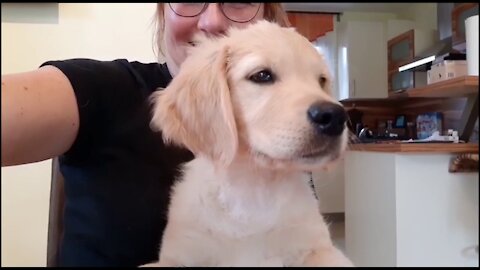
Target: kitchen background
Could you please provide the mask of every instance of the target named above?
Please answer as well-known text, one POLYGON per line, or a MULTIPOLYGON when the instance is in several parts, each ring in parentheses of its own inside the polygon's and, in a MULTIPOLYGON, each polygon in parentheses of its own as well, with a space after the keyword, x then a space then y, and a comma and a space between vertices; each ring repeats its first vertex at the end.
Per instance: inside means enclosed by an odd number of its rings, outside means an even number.
POLYGON ((319 10, 335 14, 297 12, 292 23, 324 54, 335 77, 333 93, 349 111, 352 142, 346 155, 331 171, 313 174, 322 212, 331 221, 334 240, 358 266, 478 266, 478 34, 478 3, 414 3, 376 4, 288 3, 291 9, 297 11, 310 11, 319 10), (332 24, 324 23, 324 27, 315 27, 303 21, 325 21, 330 15, 332 24), (466 29, 466 20, 476 15, 476 28, 466 29), (460 170, 452 167, 453 160, 462 160, 466 165, 460 170), (406 67, 429 56, 436 56, 413 68, 406 67), (466 33, 477 43, 467 48, 466 33), (417 140, 414 144, 401 141, 417 140), (422 144, 418 140, 429 140, 422 144), (400 73, 400 68, 408 68, 400 73), (349 10, 341 10, 347 6, 349 10))
MULTIPOLYGON (((405 98, 403 90, 428 84, 426 72, 416 72, 409 75, 415 77, 391 79, 395 69, 391 67, 392 58, 389 54, 389 42, 414 28, 415 37, 400 46, 413 43, 417 50, 406 47, 408 56, 415 56, 439 42, 438 3, 285 3, 292 24, 324 53, 336 79, 334 83, 334 95, 346 106, 355 122, 350 124, 352 133, 358 135, 360 128, 368 127, 371 133, 365 133, 366 139, 380 139, 392 120, 392 125, 387 133, 416 138, 417 130, 411 131, 406 127, 417 126, 417 116, 426 113, 441 113, 442 131, 461 128, 462 116, 466 107, 476 107, 463 96, 451 95, 447 98, 433 94, 433 98, 405 98), (404 125, 394 125, 404 115, 404 125)), ((130 4, 126 3, 116 4, 90 3, 85 4, 65 3, 2 3, 1 47, 1 62, 2 74, 24 71, 34 69, 46 60, 85 57, 106 60, 122 58, 144 62, 152 62, 157 59, 152 50, 152 30, 151 25, 155 3, 130 4)), ((52 160, 2 169, 2 266, 46 266, 46 260, 50 189, 52 170, 52 160)), ((333 224, 341 224, 334 233, 337 243, 345 249, 345 234, 349 234, 344 225, 346 202, 344 160, 329 171, 314 175, 315 187, 320 199, 320 209, 333 224)), ((476 83, 472 85, 478 95, 478 68, 476 83)), ((472 131, 471 142, 479 141, 472 131)), ((461 77, 463 70, 457 69, 457 75, 461 77)), ((464 91, 462 86, 457 88, 459 92, 464 91)), ((460 3, 451 6, 459 8, 460 3)), ((478 192, 476 196, 478 213, 478 192)), ((475 261, 478 267, 478 253, 475 261)))

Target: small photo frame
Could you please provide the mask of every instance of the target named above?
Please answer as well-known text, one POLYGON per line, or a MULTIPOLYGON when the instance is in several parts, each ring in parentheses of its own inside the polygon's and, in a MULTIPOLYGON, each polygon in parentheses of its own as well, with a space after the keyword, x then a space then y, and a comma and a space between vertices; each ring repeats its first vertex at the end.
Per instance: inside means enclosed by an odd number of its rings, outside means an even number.
POLYGON ((394 128, 406 128, 406 115, 397 115, 395 118, 394 124, 394 128))

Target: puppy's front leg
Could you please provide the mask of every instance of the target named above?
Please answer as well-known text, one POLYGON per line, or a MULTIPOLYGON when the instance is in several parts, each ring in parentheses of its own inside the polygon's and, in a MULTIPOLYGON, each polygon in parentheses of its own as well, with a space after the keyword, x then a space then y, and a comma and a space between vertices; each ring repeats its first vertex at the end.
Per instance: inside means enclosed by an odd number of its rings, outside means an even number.
POLYGON ((325 266, 342 267, 352 267, 354 266, 352 262, 339 250, 336 247, 332 246, 330 247, 325 247, 320 249, 312 250, 305 258, 303 262, 302 266, 311 267, 325 266))

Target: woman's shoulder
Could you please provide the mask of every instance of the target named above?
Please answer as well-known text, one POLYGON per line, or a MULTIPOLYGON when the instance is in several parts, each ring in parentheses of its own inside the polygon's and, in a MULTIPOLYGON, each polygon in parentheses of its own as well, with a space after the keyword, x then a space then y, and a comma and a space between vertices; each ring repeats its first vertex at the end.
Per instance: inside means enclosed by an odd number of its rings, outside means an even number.
POLYGON ((143 77, 148 78, 155 82, 156 87, 155 88, 159 86, 165 88, 169 84, 172 79, 171 75, 166 64, 167 63, 158 63, 154 62, 150 63, 144 63, 137 61, 128 61, 124 59, 120 59, 120 63, 130 66, 143 77))
POLYGON ((172 79, 166 63, 160 63, 154 62, 146 63, 138 61, 131 61, 127 59, 101 60, 85 58, 73 58, 71 59, 47 61, 40 66, 52 65, 60 69, 71 80, 82 80, 95 78, 97 82, 108 82, 113 81, 118 82, 124 80, 134 79, 139 83, 149 88, 165 87, 172 79))

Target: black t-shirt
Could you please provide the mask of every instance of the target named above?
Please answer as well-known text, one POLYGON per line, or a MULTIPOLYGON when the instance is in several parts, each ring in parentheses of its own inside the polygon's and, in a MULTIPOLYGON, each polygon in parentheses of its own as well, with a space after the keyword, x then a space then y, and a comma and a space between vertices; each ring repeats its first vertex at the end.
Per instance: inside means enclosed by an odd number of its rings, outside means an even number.
POLYGON ((187 150, 165 145, 162 140, 161 134, 150 129, 151 109, 148 98, 159 87, 166 87, 172 78, 165 64, 130 62, 126 60, 102 61, 87 59, 72 59, 64 61, 52 61, 41 64, 57 66, 68 78, 74 89, 79 109, 80 125, 76 140, 71 148, 59 158, 60 169, 65 179, 65 193, 64 234, 58 261, 59 266, 136 266, 157 260, 162 234, 166 224, 170 189, 179 172, 179 165, 192 159, 193 155, 187 150))

